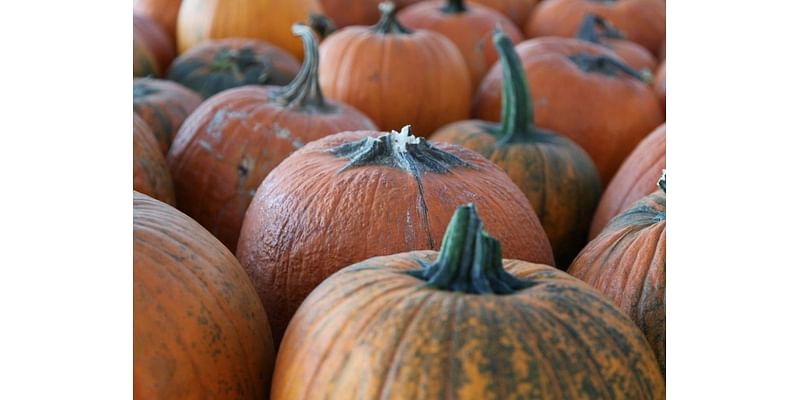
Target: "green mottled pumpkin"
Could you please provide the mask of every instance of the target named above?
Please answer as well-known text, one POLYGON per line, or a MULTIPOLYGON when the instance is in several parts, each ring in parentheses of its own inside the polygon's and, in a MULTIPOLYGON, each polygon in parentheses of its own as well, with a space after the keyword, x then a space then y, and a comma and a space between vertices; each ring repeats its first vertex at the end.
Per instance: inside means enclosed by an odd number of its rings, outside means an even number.
POLYGON ((447 142, 460 145, 478 152, 502 168, 524 193, 539 218, 552 246, 557 265, 565 269, 585 244, 594 210, 601 195, 602 185, 599 175, 589 155, 579 146, 569 139, 554 132, 538 128, 533 125, 533 111, 527 81, 519 58, 514 49, 513 44, 504 33, 495 30, 494 41, 500 55, 503 72, 502 114, 500 123, 478 120, 461 121, 443 127, 432 136, 430 140, 447 142))
POLYGON ((168 79, 179 83, 195 91, 205 98, 228 89, 248 85, 275 85, 282 86, 288 84, 300 69, 300 64, 295 57, 280 48, 256 39, 230 38, 218 40, 209 40, 201 43, 182 54, 174 61, 168 73, 168 79))
POLYGON ((292 319, 278 353, 271 395, 272 400, 359 399, 665 399, 665 384, 654 355, 642 333, 626 315, 595 290, 567 274, 549 266, 502 258, 500 243, 487 234, 472 205, 458 208, 448 227, 440 251, 417 251, 373 258, 348 267, 329 277, 310 294, 292 319))

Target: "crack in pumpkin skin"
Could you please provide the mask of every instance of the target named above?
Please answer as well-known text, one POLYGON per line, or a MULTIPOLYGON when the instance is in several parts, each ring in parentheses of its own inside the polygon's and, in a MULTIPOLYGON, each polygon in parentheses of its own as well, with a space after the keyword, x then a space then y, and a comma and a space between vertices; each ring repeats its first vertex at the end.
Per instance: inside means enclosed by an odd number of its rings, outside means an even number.
POLYGON ((349 398, 570 399, 624 398, 638 394, 638 398, 664 399, 665 387, 657 362, 646 340, 630 320, 600 295, 581 282, 553 268, 519 261, 504 260, 504 267, 513 275, 538 282, 536 286, 508 296, 474 295, 420 288, 420 280, 406 274, 423 263, 434 263, 438 254, 432 251, 420 251, 373 258, 346 268, 331 276, 310 295, 296 314, 279 350, 273 382, 272 398, 277 400, 335 398, 349 398), (335 311, 328 306, 329 295, 336 291, 335 311), (323 359, 316 356, 323 347, 328 355, 323 359), (325 336, 311 334, 309 324, 325 336), (386 287, 396 288, 384 295, 381 290, 386 287), (370 319, 369 328, 361 323, 366 317, 370 319), (314 384, 309 383, 313 369, 314 384))
POLYGON ((627 210, 613 219, 597 237, 589 243, 569 268, 568 272, 599 290, 630 316, 645 334, 659 361, 662 372, 666 374, 666 334, 665 330, 666 312, 665 304, 666 270, 666 198, 664 193, 659 191, 642 199, 627 210))

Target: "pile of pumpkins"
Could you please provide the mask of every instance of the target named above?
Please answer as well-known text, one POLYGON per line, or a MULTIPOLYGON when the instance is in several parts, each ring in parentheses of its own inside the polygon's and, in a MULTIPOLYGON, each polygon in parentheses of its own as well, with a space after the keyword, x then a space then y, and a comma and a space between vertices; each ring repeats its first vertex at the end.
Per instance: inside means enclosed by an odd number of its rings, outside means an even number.
POLYGON ((345 399, 490 399, 665 398, 666 153, 665 96, 665 0, 134 0, 134 185, 133 189, 134 395, 138 398, 345 399))

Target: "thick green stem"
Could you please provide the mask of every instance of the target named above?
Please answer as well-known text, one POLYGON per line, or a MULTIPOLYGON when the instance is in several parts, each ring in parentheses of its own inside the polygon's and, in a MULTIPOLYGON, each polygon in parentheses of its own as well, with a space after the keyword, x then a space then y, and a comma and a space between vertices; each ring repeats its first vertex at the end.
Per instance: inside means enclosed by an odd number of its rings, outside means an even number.
POLYGON ((316 37, 312 29, 306 25, 297 23, 292 26, 292 31, 295 36, 299 36, 303 40, 304 48, 304 61, 301 69, 292 81, 286 86, 275 92, 273 100, 282 106, 290 108, 312 106, 319 108, 326 108, 327 106, 320 87, 318 77, 318 67, 319 63, 318 44, 316 37))
POLYGON ((500 135, 499 144, 504 144, 523 141, 529 138, 534 132, 533 117, 533 109, 526 76, 520 59, 514 48, 513 44, 509 38, 498 26, 494 30, 493 40, 500 57, 503 76, 502 85, 502 102, 500 135))
POLYGON ((577 37, 579 39, 602 45, 601 38, 618 39, 623 39, 624 37, 609 21, 601 17, 591 13, 588 13, 585 17, 579 29, 577 37))
POLYGON ((533 285, 533 281, 521 280, 506 272, 503 266, 500 242, 486 232, 473 204, 458 207, 447 228, 437 260, 431 265, 424 264, 422 270, 410 271, 409 274, 427 282, 422 286, 434 289, 475 294, 510 294, 533 285))
POLYGON ((447 0, 446 5, 439 9, 444 13, 449 14, 456 14, 466 12, 467 10, 464 0, 447 0))
POLYGON ((646 82, 645 77, 638 71, 613 57, 605 55, 594 55, 584 52, 580 52, 569 56, 569 59, 585 72, 592 73, 600 73, 609 76, 616 76, 620 71, 641 81, 646 82))
POLYGON ((391 1, 384 1, 379 4, 379 9, 382 15, 378 23, 371 28, 373 32, 380 34, 409 34, 413 32, 400 24, 396 17, 397 10, 395 4, 391 1))

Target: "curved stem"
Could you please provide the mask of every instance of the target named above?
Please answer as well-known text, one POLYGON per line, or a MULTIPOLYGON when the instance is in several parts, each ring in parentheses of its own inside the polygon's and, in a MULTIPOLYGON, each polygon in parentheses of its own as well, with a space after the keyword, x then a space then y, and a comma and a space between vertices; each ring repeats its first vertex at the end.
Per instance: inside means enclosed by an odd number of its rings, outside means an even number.
POLYGON ((326 108, 326 103, 321 90, 318 79, 318 67, 319 61, 318 46, 318 42, 313 31, 309 26, 299 23, 295 23, 292 27, 292 31, 295 36, 299 36, 303 40, 304 50, 304 60, 301 69, 292 81, 287 85, 277 91, 274 96, 273 100, 279 104, 286 107, 300 107, 311 105, 320 108, 326 108))
POLYGON ((596 56, 585 52, 581 52, 568 56, 569 59, 585 72, 594 73, 601 73, 610 76, 616 76, 618 72, 622 72, 641 81, 646 82, 645 77, 638 71, 613 57, 605 55, 596 56))
POLYGON ((380 34, 409 34, 413 32, 400 24, 396 17, 397 10, 393 1, 383 1, 378 6, 381 13, 381 18, 378 23, 371 28, 373 32, 380 34))
POLYGON ((609 21, 601 17, 591 13, 589 13, 584 17, 576 38, 598 44, 602 44, 600 38, 620 39, 625 38, 609 21))
POLYGON ((521 61, 514 48, 513 44, 506 34, 497 26, 493 34, 493 41, 500 57, 503 75, 502 88, 502 101, 500 137, 498 144, 503 144, 521 141, 533 134, 534 130, 533 120, 534 116, 527 80, 521 61))
POLYGON ((499 241, 486 232, 473 204, 459 206, 455 212, 447 228, 437 260, 433 264, 427 265, 423 264, 423 269, 407 272, 411 275, 426 281, 423 286, 435 289, 476 294, 510 294, 522 289, 533 286, 534 282, 519 279, 510 274, 503 268, 501 247, 499 241))
POLYGON ((463 0, 447 0, 446 5, 439 9, 444 13, 449 14, 456 14, 466 12, 467 8, 463 0))

